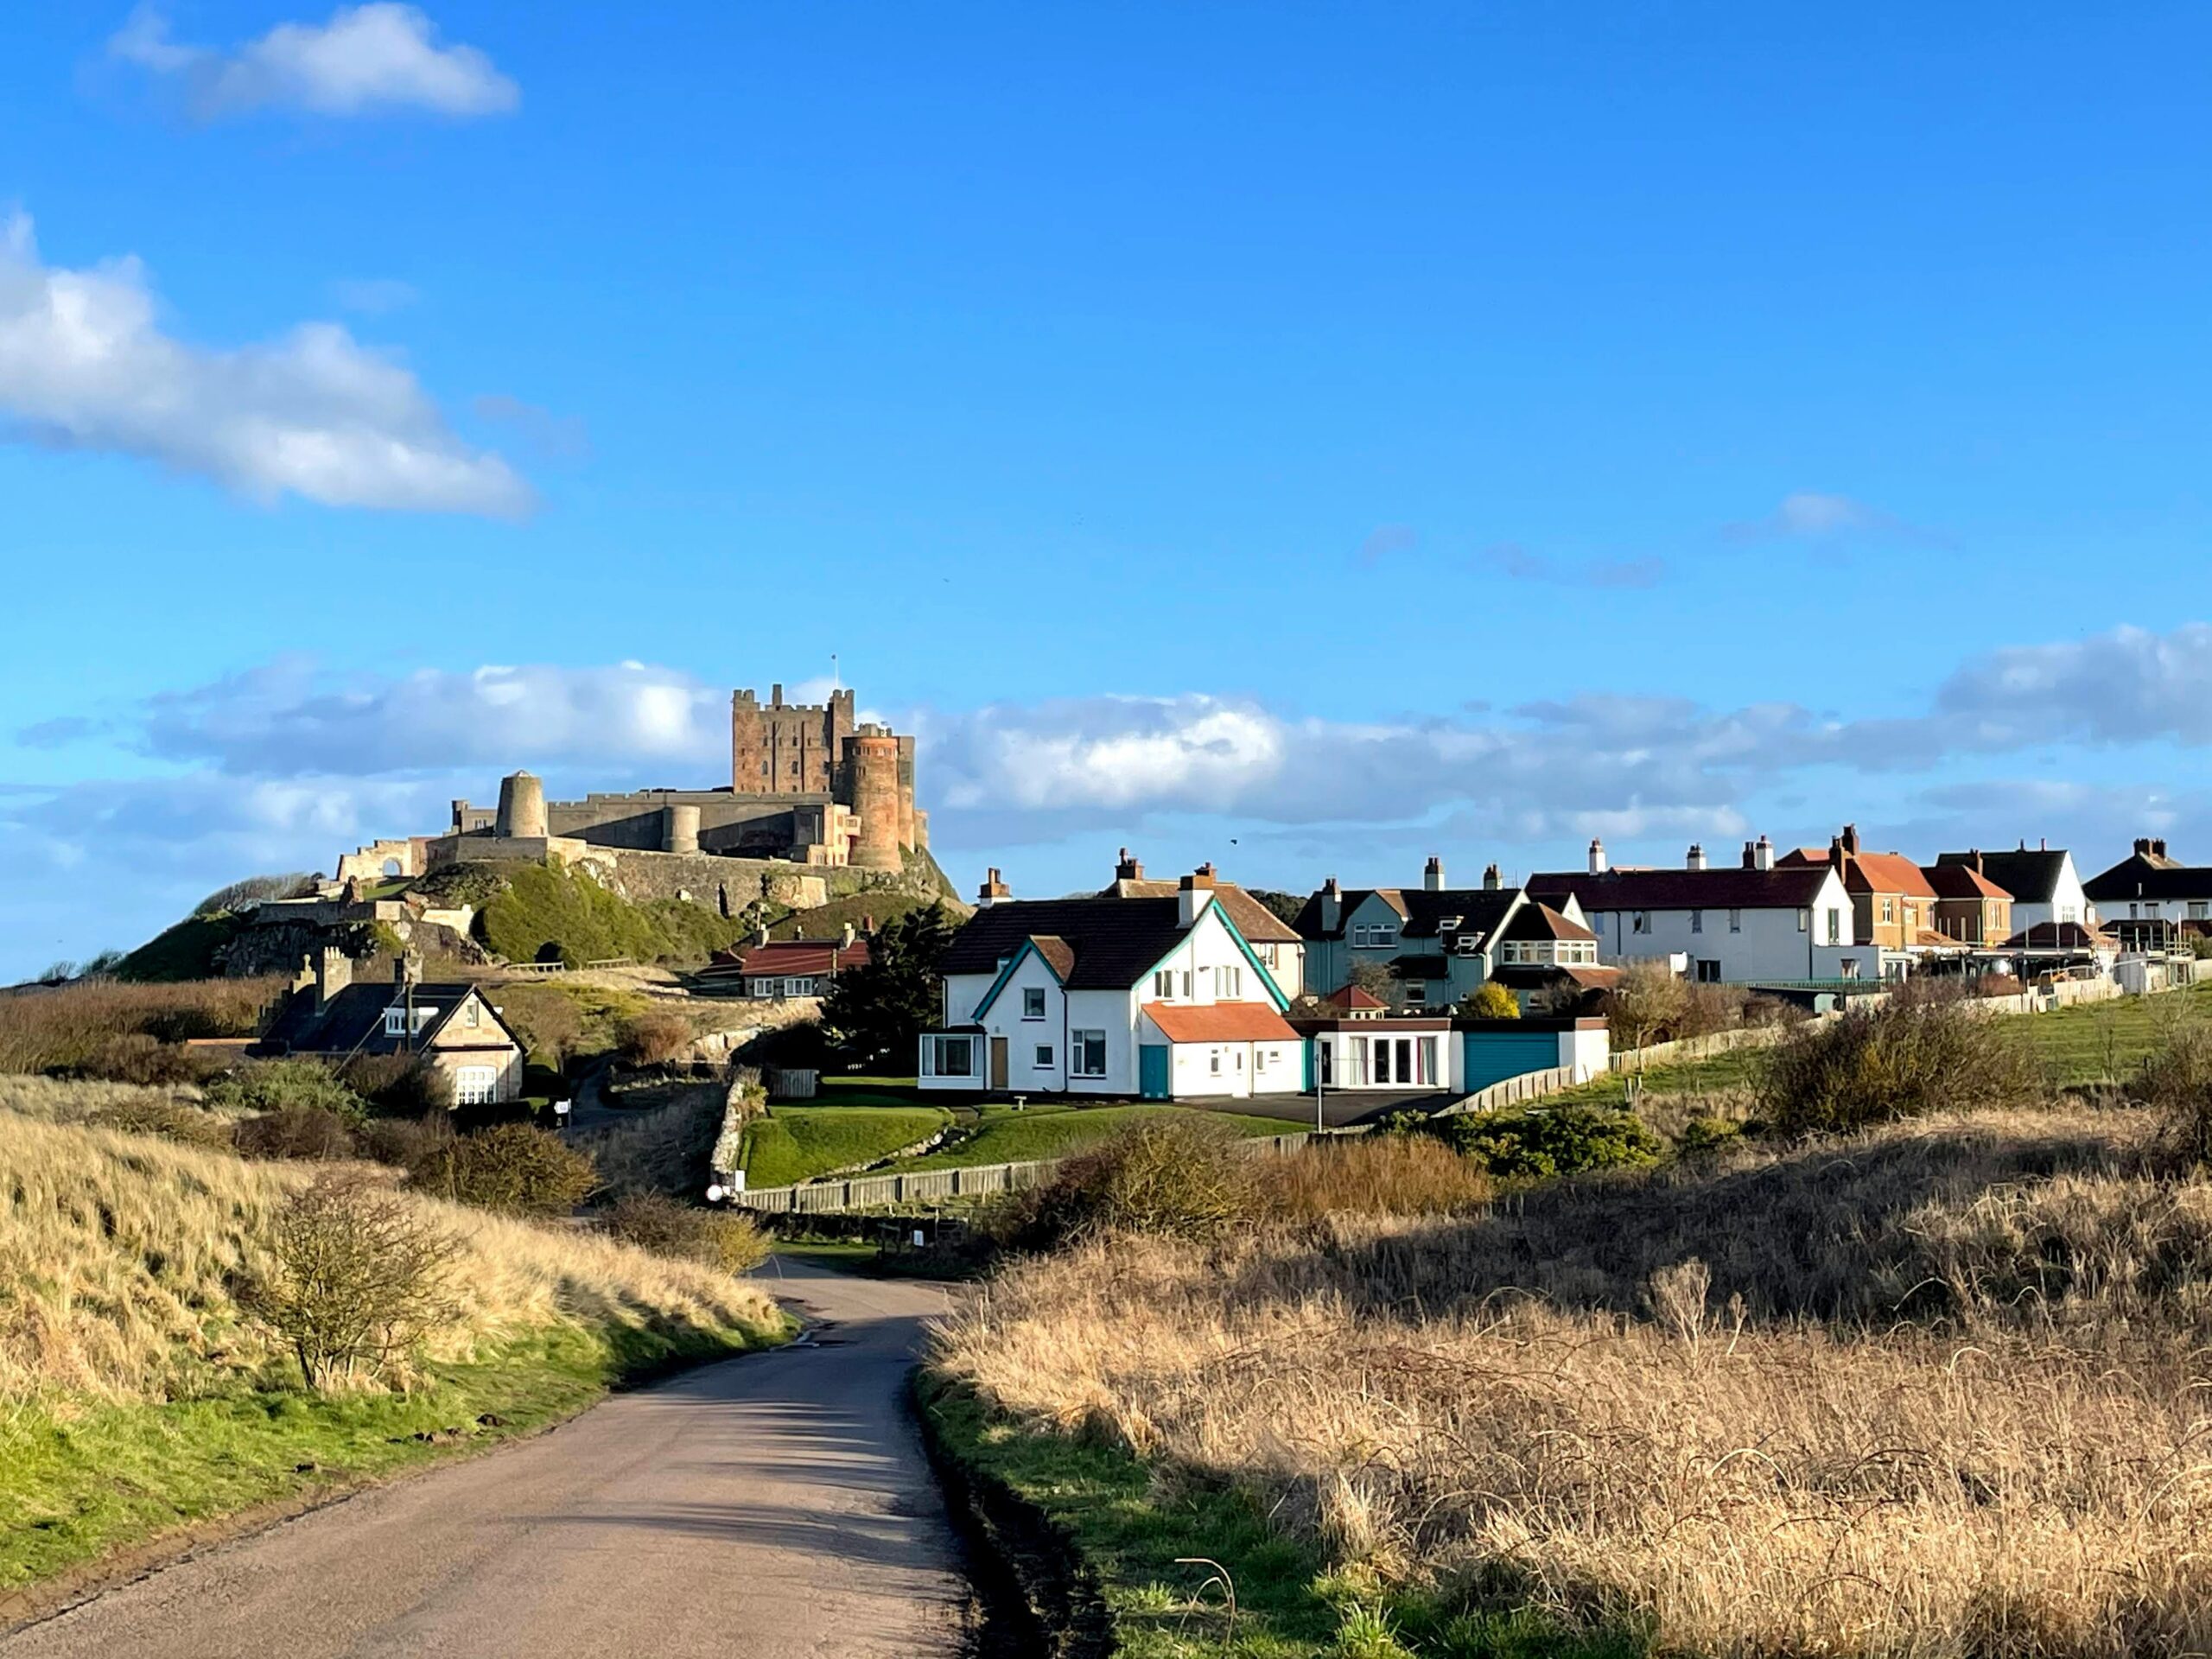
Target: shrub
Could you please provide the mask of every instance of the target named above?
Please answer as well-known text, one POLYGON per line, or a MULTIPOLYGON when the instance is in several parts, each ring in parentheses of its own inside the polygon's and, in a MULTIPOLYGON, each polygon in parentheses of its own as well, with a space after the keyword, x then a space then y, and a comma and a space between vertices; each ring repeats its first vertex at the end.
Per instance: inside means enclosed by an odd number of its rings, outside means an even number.
POLYGON ((238 1119, 232 1128, 233 1143, 242 1155, 252 1158, 326 1161, 352 1159, 359 1154, 359 1144, 354 1136, 358 1120, 318 1104, 290 1105, 238 1119))
POLYGON ((2191 1018, 2171 1026, 2140 1065, 2133 1084, 2135 1095, 2161 1115, 2166 1132, 2182 1157, 2193 1167, 2212 1162, 2212 1025, 2191 1018))
POLYGON ((75 1068, 79 1075, 99 1080, 155 1086, 201 1083, 220 1069, 221 1061, 142 1032, 111 1037, 75 1068))
POLYGON ((1679 1155, 1690 1156, 1713 1152, 1733 1144, 1742 1138, 1745 1126, 1732 1120, 1707 1116, 1691 1118, 1675 1136, 1675 1150, 1679 1155))
POLYGON ((1311 1143, 1302 1151, 1266 1164, 1260 1184, 1268 1215, 1287 1219, 1307 1219, 1327 1214, 1412 1215, 1451 1213, 1478 1207, 1493 1198, 1493 1184, 1484 1170, 1432 1135, 1373 1134, 1364 1137, 1311 1143))
POLYGON ((149 1097, 99 1108, 86 1116, 86 1126, 132 1134, 150 1135, 189 1145, 222 1148, 232 1144, 232 1123, 188 1102, 163 1100, 149 1097))
POLYGON ((380 1117, 371 1120, 355 1136, 359 1155, 383 1164, 410 1171, 428 1157, 433 1148, 454 1139, 456 1133, 449 1111, 437 1110, 417 1119, 380 1117))
POLYGON ((290 1347, 308 1387, 320 1389, 365 1366, 376 1371, 460 1314, 460 1304, 447 1287, 445 1264, 458 1246, 401 1196, 356 1173, 327 1173, 289 1198, 277 1211, 270 1232, 267 1262, 251 1287, 246 1305, 290 1347))
POLYGON ((1008 1230, 1014 1243, 1026 1248, 1043 1248, 1105 1232, 1121 1230, 1186 1238, 1209 1237, 1258 1212, 1260 1201, 1255 1160, 1235 1151, 1229 1134, 1218 1126, 1191 1119, 1160 1118, 1142 1122, 1106 1142, 1062 1164, 1049 1180, 1018 1201, 1008 1230))
POLYGON ((1467 1017, 1481 1019, 1514 1019, 1521 1016, 1518 1001, 1510 989, 1494 981, 1486 981, 1464 998, 1459 1011, 1467 1017))
POLYGON ((320 1109, 357 1127, 366 1117, 366 1103, 325 1066, 313 1060, 283 1059, 254 1063, 213 1084, 204 1094, 210 1107, 264 1114, 292 1109, 320 1109))
POLYGON ((1809 1026, 1767 1052, 1755 1087, 1762 1115, 1784 1132, 1841 1131, 1933 1112, 2015 1102, 2035 1090, 2026 1056, 1999 1020, 1976 1014, 1956 990, 1908 986, 1891 994, 1878 1007, 1857 1009, 1830 1023, 1809 1026))
POLYGON ((1494 1175, 1509 1178, 1547 1178, 1608 1168, 1649 1165, 1657 1160, 1664 1143, 1633 1113, 1601 1108, 1561 1107, 1496 1114, 1462 1114, 1436 1121, 1446 1141, 1494 1175))
POLYGON ((410 1185, 437 1196, 510 1214, 550 1216, 568 1214, 596 1186, 597 1174, 593 1160, 552 1133, 526 1123, 514 1122, 492 1126, 473 1134, 431 1140, 409 1166, 410 1185))
POLYGON ((659 1255, 697 1262, 731 1274, 743 1273, 760 1264, 769 1255, 770 1241, 749 1217, 733 1211, 711 1211, 687 1206, 661 1194, 635 1192, 626 1195, 599 1218, 598 1228, 610 1236, 659 1255))
POLYGON ((454 1104, 451 1076, 423 1054, 359 1055, 346 1063, 338 1074, 340 1083, 364 1099, 373 1112, 390 1116, 419 1118, 429 1113, 449 1109, 454 1104))
POLYGON ((695 1038, 690 1023, 683 1015, 669 1009, 647 1008, 624 1021, 620 1040, 620 1052, 635 1065, 661 1065, 677 1059, 687 1052, 695 1038))

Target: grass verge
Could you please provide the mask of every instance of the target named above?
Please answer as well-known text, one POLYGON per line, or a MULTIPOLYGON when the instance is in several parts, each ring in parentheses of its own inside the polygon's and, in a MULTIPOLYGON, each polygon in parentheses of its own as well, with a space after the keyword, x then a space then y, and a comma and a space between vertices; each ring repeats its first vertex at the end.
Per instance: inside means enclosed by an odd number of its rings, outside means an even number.
POLYGON ((817 1108, 777 1107, 744 1128, 739 1156, 749 1185, 757 1188, 789 1185, 874 1162, 926 1141, 952 1121, 949 1113, 935 1109, 874 1109, 834 1106, 817 1108))
POLYGON ((785 1328, 671 1336, 628 1327, 595 1332, 571 1326, 546 1328, 487 1350, 475 1360, 432 1364, 416 1389, 327 1394, 242 1389, 211 1396, 156 1403, 35 1402, 0 1417, 0 1622, 5 1622, 16 1592, 124 1548, 268 1503, 312 1499, 528 1433, 582 1411, 613 1389, 636 1385, 689 1364, 723 1358, 785 1339, 785 1328))
POLYGON ((1065 1157, 1097 1144, 1142 1122, 1198 1116, 1240 1135, 1273 1135, 1294 1131, 1298 1126, 1273 1119, 1166 1105, 1131 1105, 1092 1107, 988 1105, 982 1109, 976 1129, 953 1147, 899 1163, 900 1173, 1065 1157))
POLYGON ((1573 1637, 1532 1613, 1457 1613, 1424 1597, 1389 1590, 1372 1579, 1328 1573, 1316 1551, 1274 1529, 1252 1497, 1229 1486, 1140 1459, 1102 1436, 1065 1435, 995 1413, 970 1387, 931 1373, 918 1382, 917 1406, 935 1455, 966 1477, 962 1484, 1010 1496, 1061 1548, 1005 1543, 1006 1516, 993 1514, 983 1529, 1021 1581, 1021 1599, 1045 1624, 1048 1651, 1135 1659, 1632 1659, 1644 1649, 1632 1637, 1573 1637), (1084 1629, 1086 1605, 1096 1601, 1111 1630, 1105 1635, 1084 1629), (1217 1567, 1236 1586, 1233 1620, 1214 1572, 1217 1567))

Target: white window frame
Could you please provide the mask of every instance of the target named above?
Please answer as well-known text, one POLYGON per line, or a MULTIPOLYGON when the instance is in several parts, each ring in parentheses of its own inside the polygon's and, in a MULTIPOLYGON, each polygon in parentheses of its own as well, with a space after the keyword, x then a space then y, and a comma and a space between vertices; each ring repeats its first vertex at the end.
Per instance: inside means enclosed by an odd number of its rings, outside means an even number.
POLYGON ((455 1105, 469 1105, 497 1103, 500 1073, 496 1066, 471 1065, 456 1068, 453 1074, 453 1094, 455 1105))
POLYGON ((1216 978, 1216 993, 1218 999, 1234 1001, 1241 996, 1241 969, 1234 965, 1224 965, 1217 971, 1216 978))
POLYGON ((1742 912, 1740 907, 1731 907, 1728 912, 1729 931, 1732 934, 1739 934, 1742 931, 1742 912))
POLYGON ((1070 1077, 1103 1079, 1107 1074, 1107 1033, 1103 1028, 1074 1029, 1070 1033, 1070 1077), (1095 1070, 1087 1065, 1090 1047, 1094 1042, 1096 1047, 1097 1063, 1095 1070))
POLYGON ((1023 991, 1023 1003, 1022 1020, 1042 1021, 1046 1016, 1046 993, 1043 987, 1024 987, 1023 991))
POLYGON ((1174 1000, 1175 975, 1173 969, 1160 969, 1154 971, 1153 984, 1154 1000, 1165 1001, 1174 1000))
POLYGON ((1408 1007, 1426 1007, 1427 999, 1426 982, 1416 979, 1403 982, 1403 1000, 1408 1007))
POLYGON ((1056 1062, 1054 1045, 1047 1044, 1036 1044, 1033 1049, 1033 1069, 1048 1071, 1055 1068, 1056 1062))
POLYGON ((974 1033, 926 1034, 923 1039, 922 1076, 942 1077, 973 1078, 980 1075, 975 1068, 979 1040, 974 1033), (957 1043, 963 1046, 967 1059, 966 1069, 956 1071, 944 1070, 941 1062, 946 1046, 957 1043))

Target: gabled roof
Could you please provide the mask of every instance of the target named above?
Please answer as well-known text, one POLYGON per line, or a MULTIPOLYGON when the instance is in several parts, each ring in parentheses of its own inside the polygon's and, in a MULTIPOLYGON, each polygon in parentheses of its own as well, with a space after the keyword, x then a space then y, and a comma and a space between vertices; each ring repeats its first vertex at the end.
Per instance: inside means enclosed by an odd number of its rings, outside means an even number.
MULTIPOLYGON (((1236 884, 1216 882, 1216 898, 1248 941, 1255 943, 1298 943, 1300 936, 1265 904, 1236 884)), ((1179 891, 1179 880, 1123 877, 1100 892, 1099 897, 1140 898, 1175 898, 1179 891)))
POLYGON ((1142 1005, 1142 1011, 1173 1043, 1265 1041, 1292 1041, 1298 1035, 1270 1004, 1236 1001, 1202 1005, 1148 1002, 1142 1005))
POLYGON ((2117 943, 2110 935, 2075 922, 2039 923, 2015 933, 2005 942, 2006 947, 2027 950, 2117 950, 2117 943))
POLYGON ((2154 899, 2212 897, 2212 868, 2179 865, 2171 859, 2138 852, 2084 883, 2086 896, 2099 904, 2137 899, 2154 899))
POLYGON ((1827 865, 1777 865, 1767 871, 1726 865, 1698 869, 1627 869, 1614 868, 1600 873, 1569 872, 1540 873, 1530 877, 1526 888, 1531 897, 1548 902, 1568 894, 1575 898, 1586 913, 1624 910, 1666 910, 1709 908, 1804 908, 1811 905, 1830 873, 1827 865))
POLYGON ((1327 1005, 1345 1011, 1379 1010, 1387 1008, 1389 1005, 1359 986, 1348 983, 1326 995, 1321 1001, 1327 1005))
MULTIPOLYGON (((1049 964, 1066 990, 1128 989, 1150 971, 1191 931, 1180 923, 1178 898, 1090 898, 999 902, 980 909, 962 925, 947 950, 941 971, 947 975, 998 975, 1018 957, 1032 948, 1049 964)), ((1210 906, 1241 944, 1243 938, 1227 906, 1210 906)), ((1281 994, 1246 945, 1247 957, 1272 993, 1281 994)))
POLYGON ((1520 942, 1551 940, 1595 942, 1597 936, 1592 930, 1573 922, 1548 904, 1535 900, 1519 909, 1502 935, 1503 940, 1520 942))
MULTIPOLYGON (((1912 860, 1898 853, 1861 852, 1843 854, 1841 874, 1847 891, 1854 893, 1886 894, 1932 898, 1937 896, 1924 874, 1912 860)), ((1828 866, 1834 862, 1830 849, 1796 849, 1777 860, 1777 868, 1799 868, 1813 865, 1828 866)))
POLYGON ((1970 865, 1978 856, 1981 873, 2018 902, 2036 904, 2054 902, 2069 856, 2065 849, 2021 849, 2012 851, 1947 853, 1938 855, 1937 868, 1970 865))
POLYGON ((2012 895, 1999 884, 1966 863, 1940 863, 1923 871, 1936 895, 1941 899, 2010 900, 2012 895))
MULTIPOLYGON (((463 982, 419 982, 414 988, 414 1006, 426 1012, 422 1027, 410 1037, 385 1033, 385 1011, 404 1001, 404 990, 390 981, 353 983, 342 988, 319 1011, 315 989, 310 986, 292 992, 262 1039, 261 1046, 278 1052, 383 1055, 420 1051, 446 1026, 477 986, 463 982)), ((484 1017, 481 1047, 521 1046, 486 997, 479 997, 484 1017)))

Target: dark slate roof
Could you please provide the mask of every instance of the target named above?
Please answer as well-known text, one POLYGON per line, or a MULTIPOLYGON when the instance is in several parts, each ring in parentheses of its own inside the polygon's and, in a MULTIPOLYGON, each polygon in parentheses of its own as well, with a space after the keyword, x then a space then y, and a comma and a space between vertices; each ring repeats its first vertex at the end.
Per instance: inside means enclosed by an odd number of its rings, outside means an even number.
MULTIPOLYGON (((1297 943, 1300 936, 1258 899, 1235 883, 1217 882, 1215 890, 1217 901, 1249 943, 1297 943)), ((1179 890, 1179 880, 1135 878, 1118 880, 1097 896, 1131 898, 1175 897, 1179 890)))
MULTIPOLYGON (((2022 849, 2012 851, 1980 853, 1981 873, 2018 902, 2040 904, 2053 903, 2067 856, 2065 850, 2022 849)), ((1975 855, 1969 853, 1940 853, 1937 868, 1971 865, 1975 855)))
POLYGON ((1706 908, 1804 908, 1811 904, 1831 870, 1828 865, 1781 866, 1764 871, 1729 865, 1702 869, 1611 869, 1594 874, 1584 872, 1541 873, 1529 877, 1529 894, 1548 903, 1571 893, 1586 913, 1624 910, 1666 910, 1706 908))
POLYGON ((942 970, 948 975, 993 974, 1034 937, 1070 989, 1122 989, 1135 983, 1185 935, 1177 898, 1089 898, 1001 902, 981 908, 962 925, 948 949, 942 970), (1054 959, 1065 953, 1067 967, 1054 959))
POLYGON ((2011 899, 2012 893, 1986 872, 1978 872, 1967 863, 1938 863, 1924 872, 1938 898, 1955 899, 2011 899))
POLYGON ((2101 904, 2114 901, 2206 897, 2212 894, 2212 868, 2177 865, 2141 855, 2134 855, 2082 884, 2088 899, 2101 904))
POLYGON ((1447 979, 1450 976, 1450 963, 1448 957, 1435 954, 1409 954, 1395 957, 1390 963, 1391 972, 1401 981, 1413 980, 1433 981, 1447 979))
MULTIPOLYGON (((418 1051, 441 1027, 475 986, 467 982, 424 982, 415 988, 415 1006, 433 1011, 412 1039, 385 1034, 385 1011, 402 998, 399 988, 389 981, 348 984, 319 1012, 312 986, 292 992, 262 1040, 263 1046, 274 1052, 323 1054, 386 1054, 418 1051)), ((490 1022, 484 1031, 487 1045, 517 1042, 486 997, 482 1002, 490 1022)))
POLYGON ((1576 924, 1548 904, 1534 900, 1516 912, 1503 936, 1505 940, 1518 941, 1566 940, 1595 942, 1597 935, 1590 929, 1576 924))
POLYGON ((1484 938, 1492 933, 1518 897, 1517 888, 1467 889, 1383 888, 1344 890, 1337 928, 1325 931, 1321 924, 1321 894, 1309 894, 1294 926, 1299 937, 1309 939, 1343 938, 1346 918, 1370 896, 1377 897, 1401 916, 1402 938, 1430 938, 1470 933, 1484 938), (1447 926, 1454 916, 1460 920, 1447 926))

